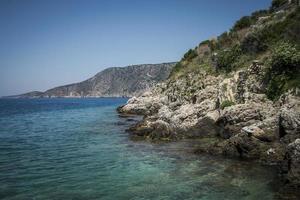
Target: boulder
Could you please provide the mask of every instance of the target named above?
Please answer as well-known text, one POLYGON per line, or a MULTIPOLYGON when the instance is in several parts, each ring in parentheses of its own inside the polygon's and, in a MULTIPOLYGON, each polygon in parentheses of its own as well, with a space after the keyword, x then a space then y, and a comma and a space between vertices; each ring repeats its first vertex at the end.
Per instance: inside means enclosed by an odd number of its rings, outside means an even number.
POLYGON ((221 113, 221 115, 217 122, 217 124, 221 127, 220 136, 226 139, 227 139, 239 133, 243 127, 248 126, 252 124, 261 120, 262 120, 262 117, 260 113, 261 108, 259 105, 255 104, 237 104, 239 105, 235 105, 228 107, 226 107, 221 113))
POLYGON ((279 112, 278 123, 278 129, 279 127, 278 133, 279 137, 283 142, 288 143, 289 143, 300 137, 300 98, 289 94, 286 95, 288 96, 286 96, 281 99, 281 103, 282 105, 279 112))
POLYGON ((138 97, 134 97, 130 98, 124 106, 120 106, 117 110, 118 112, 128 114, 147 115, 151 115, 157 113, 161 106, 166 103, 166 99, 164 96, 158 95, 149 91, 142 94, 142 95, 138 97))
POLYGON ((264 131, 264 130, 255 125, 251 125, 249 126, 244 127, 241 129, 241 133, 243 133, 249 136, 250 137, 256 137, 254 138, 258 139, 263 142, 271 142, 275 140, 275 136, 273 132, 268 131, 264 131))

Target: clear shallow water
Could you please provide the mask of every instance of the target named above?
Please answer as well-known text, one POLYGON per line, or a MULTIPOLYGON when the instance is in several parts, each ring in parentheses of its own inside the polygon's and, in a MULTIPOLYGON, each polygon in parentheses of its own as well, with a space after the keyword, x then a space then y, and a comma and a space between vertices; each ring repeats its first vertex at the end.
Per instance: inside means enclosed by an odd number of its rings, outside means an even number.
POLYGON ((6 99, 0 99, 0 199, 102 199, 106 200, 147 199, 201 199, 205 200, 230 199, 274 199, 275 171, 245 162, 241 162, 225 159, 194 155, 192 151, 193 143, 186 141, 171 143, 152 144, 147 142, 137 141, 131 141, 124 130, 133 122, 125 118, 120 118, 115 110, 118 105, 125 103, 127 99, 106 98, 102 99, 6 99))

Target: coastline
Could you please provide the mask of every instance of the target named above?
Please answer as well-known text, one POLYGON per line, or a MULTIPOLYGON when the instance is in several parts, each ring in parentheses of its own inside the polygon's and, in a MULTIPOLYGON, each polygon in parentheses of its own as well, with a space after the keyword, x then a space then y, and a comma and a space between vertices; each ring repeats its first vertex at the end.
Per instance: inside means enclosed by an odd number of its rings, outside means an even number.
MULTIPOLYGON (((257 86, 260 80, 258 73, 253 73, 254 63, 248 69, 237 71, 228 78, 211 76, 204 73, 201 78, 190 75, 188 81, 198 85, 202 85, 200 91, 194 96, 186 96, 184 91, 188 91, 194 86, 186 83, 187 79, 168 80, 139 96, 130 98, 126 104, 117 108, 118 112, 122 114, 138 115, 143 116, 143 119, 128 129, 131 135, 149 142, 166 141, 179 141, 183 139, 198 139, 200 146, 194 153, 226 157, 233 159, 244 159, 264 165, 272 166, 278 170, 278 175, 285 184, 282 194, 287 190, 292 194, 299 195, 297 191, 300 186, 299 156, 300 148, 300 139, 298 139, 300 120, 299 110, 300 102, 298 90, 290 91, 281 96, 278 102, 274 103, 268 100, 263 93, 255 92, 252 88, 257 86), (234 97, 235 104, 222 108, 217 106, 220 99, 229 99, 234 97), (224 83, 228 84, 224 90, 224 83)), ((262 74, 262 65, 259 69, 262 74)))

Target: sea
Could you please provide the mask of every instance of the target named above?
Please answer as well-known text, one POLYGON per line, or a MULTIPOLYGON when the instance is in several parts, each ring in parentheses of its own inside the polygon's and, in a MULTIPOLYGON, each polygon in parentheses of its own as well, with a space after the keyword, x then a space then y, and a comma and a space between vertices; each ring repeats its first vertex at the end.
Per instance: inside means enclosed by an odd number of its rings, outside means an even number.
POLYGON ((0 199, 7 200, 72 200, 164 200, 225 200, 240 200, 275 199, 278 176, 273 168, 265 167, 248 161, 228 159, 201 154, 195 154, 195 141, 155 142, 133 139, 127 129, 142 118, 137 116, 123 117, 116 112, 117 107, 125 103, 129 99, 123 98, 54 98, 52 99, 0 99, 0 199))

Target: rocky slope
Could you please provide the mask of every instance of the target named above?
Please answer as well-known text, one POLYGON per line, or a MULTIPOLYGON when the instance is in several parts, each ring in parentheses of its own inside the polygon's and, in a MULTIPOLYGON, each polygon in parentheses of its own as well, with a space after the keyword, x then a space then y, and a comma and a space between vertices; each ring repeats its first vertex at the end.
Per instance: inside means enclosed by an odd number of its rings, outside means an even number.
MULTIPOLYGON (((287 51, 273 52, 272 46, 255 53, 259 48, 256 40, 248 39, 254 34, 260 34, 273 25, 277 26, 283 22, 287 26, 281 34, 285 35, 292 30, 300 30, 299 22, 290 27, 286 21, 299 17, 299 7, 295 4, 289 4, 282 9, 260 12, 262 16, 257 17, 251 25, 237 30, 235 25, 230 34, 235 36, 230 42, 225 44, 222 37, 214 40, 202 42, 196 49, 190 50, 174 68, 169 79, 141 95, 128 100, 127 104, 118 108, 119 112, 124 115, 129 114, 135 114, 144 115, 143 120, 129 129, 133 136, 140 137, 153 141, 158 140, 177 140, 185 138, 196 138, 201 143, 201 138, 212 138, 209 140, 202 140, 206 144, 200 144, 196 152, 240 158, 252 159, 265 164, 279 166, 282 174, 287 182, 294 187, 300 187, 300 97, 299 84, 300 51, 294 47, 287 51), (295 51, 292 63, 279 62, 280 66, 274 61, 290 60, 283 55, 295 51), (226 55, 234 51, 237 45, 240 49, 242 45, 246 45, 238 56, 226 55), (280 83, 282 87, 274 90, 274 79, 276 84, 280 83), (295 66, 289 74, 286 69, 295 66), (277 70, 282 70, 279 74, 277 70)), ((294 41, 298 45, 298 37, 289 36, 290 41, 294 41)), ((272 43, 282 39, 273 38, 272 43)))
POLYGON ((108 68, 100 72, 93 77, 89 79, 82 82, 58 87, 48 90, 44 92, 32 92, 20 95, 13 96, 22 98, 27 97, 33 98, 36 97, 121 97, 125 96, 128 97, 140 94, 146 90, 150 88, 155 84, 164 80, 168 77, 173 67, 176 63, 163 63, 161 64, 151 64, 135 65, 124 67, 116 67, 108 68))

